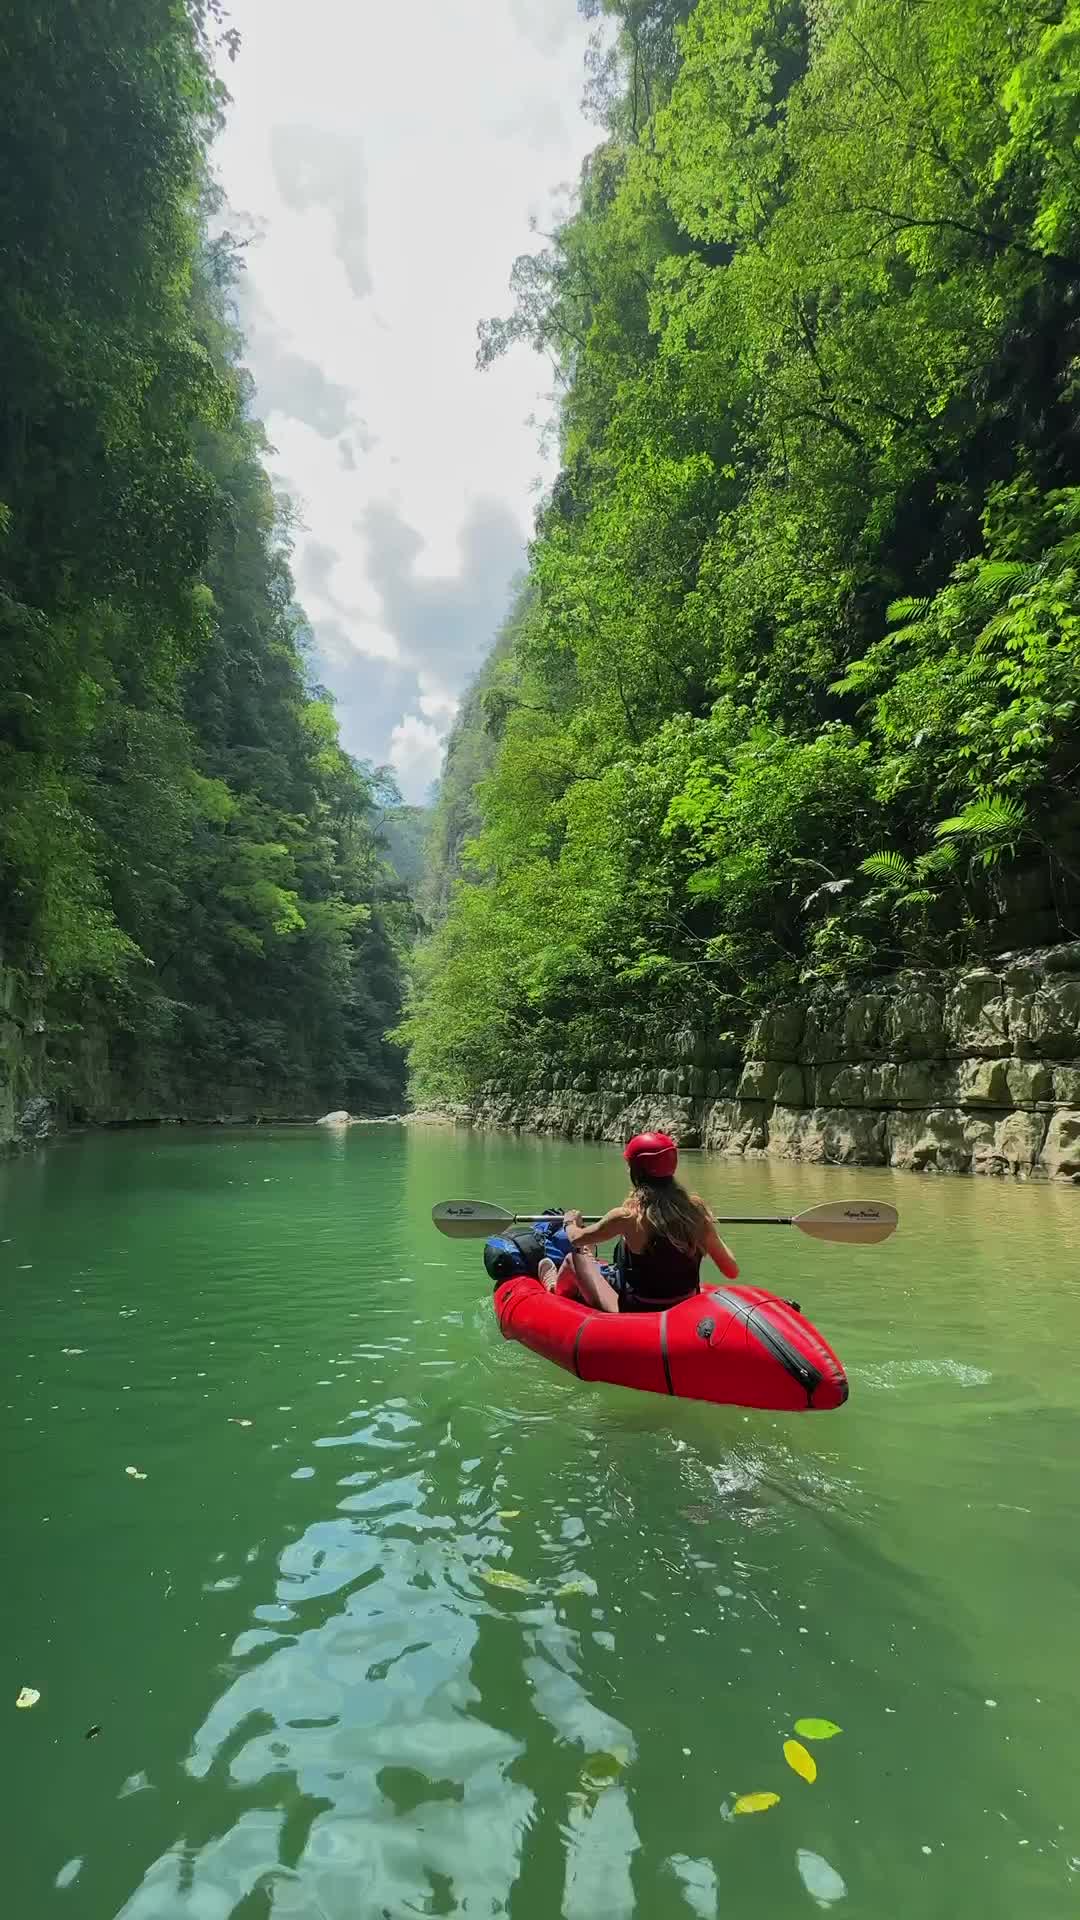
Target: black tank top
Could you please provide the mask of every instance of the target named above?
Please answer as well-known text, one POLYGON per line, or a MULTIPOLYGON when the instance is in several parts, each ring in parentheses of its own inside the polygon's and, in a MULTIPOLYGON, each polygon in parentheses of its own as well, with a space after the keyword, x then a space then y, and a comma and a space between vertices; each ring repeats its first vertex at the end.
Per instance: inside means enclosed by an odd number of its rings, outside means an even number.
POLYGON ((620 1312, 659 1311, 688 1297, 698 1290, 701 1259, 701 1252, 689 1253, 663 1236, 653 1233, 641 1252, 634 1253, 623 1239, 616 1249, 616 1265, 619 1276, 619 1294, 620 1312))

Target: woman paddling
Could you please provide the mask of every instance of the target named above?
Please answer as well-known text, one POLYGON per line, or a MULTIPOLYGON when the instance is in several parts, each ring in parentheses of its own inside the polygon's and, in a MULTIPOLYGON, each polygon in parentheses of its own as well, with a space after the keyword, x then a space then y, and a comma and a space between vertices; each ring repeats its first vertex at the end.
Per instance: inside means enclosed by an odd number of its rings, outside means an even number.
POLYGON ((556 1278, 553 1262, 543 1262, 540 1277, 560 1294, 572 1293, 605 1312, 658 1312, 675 1305, 699 1290, 701 1260, 707 1255, 730 1281, 738 1277, 738 1267, 703 1201, 689 1194, 674 1177, 678 1161, 676 1142, 663 1133, 636 1135, 623 1151, 633 1185, 627 1199, 592 1226, 586 1226, 579 1211, 567 1212, 564 1224, 571 1250, 556 1278), (617 1237, 614 1268, 603 1269, 591 1249, 597 1244, 617 1237))

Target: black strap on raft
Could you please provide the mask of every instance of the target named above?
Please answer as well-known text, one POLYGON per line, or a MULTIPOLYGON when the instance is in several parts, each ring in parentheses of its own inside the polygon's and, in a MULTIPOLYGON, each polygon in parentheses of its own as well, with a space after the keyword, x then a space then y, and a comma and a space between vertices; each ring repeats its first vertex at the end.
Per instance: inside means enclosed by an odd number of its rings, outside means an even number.
POLYGON ((787 1338, 759 1309, 724 1289, 710 1288, 710 1295, 721 1302, 773 1355, 806 1391, 808 1407, 812 1407, 815 1393, 824 1376, 792 1344, 787 1338))

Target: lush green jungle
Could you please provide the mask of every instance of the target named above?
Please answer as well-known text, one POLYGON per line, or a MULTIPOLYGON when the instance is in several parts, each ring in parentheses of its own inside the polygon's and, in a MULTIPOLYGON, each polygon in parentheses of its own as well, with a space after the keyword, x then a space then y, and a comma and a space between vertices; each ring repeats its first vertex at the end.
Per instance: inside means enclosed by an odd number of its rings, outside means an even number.
POLYGON ((598 38, 587 90, 602 136, 564 221, 513 269, 511 312, 480 327, 480 365, 522 340, 549 357, 557 383, 561 473, 538 518, 526 586, 455 729, 439 799, 406 1034, 422 1095, 460 1099, 495 1078, 528 1085, 553 1058, 599 1067, 678 1024, 725 1030, 770 996, 837 989, 900 965, 935 966, 1075 934, 1080 923, 1080 575, 1080 6, 1067 0, 708 0, 584 0, 584 11, 617 15, 618 41, 598 38))
POLYGON ((434 818, 401 806, 385 774, 344 753, 290 576, 290 507, 272 491, 233 301, 244 249, 225 232, 207 166, 235 36, 218 0, 44 0, 7 9, 0 31, 0 924, 6 1016, 40 1030, 52 1084, 64 1092, 88 1032, 106 1035, 112 1069, 158 1080, 179 1107, 197 1091, 238 1083, 308 1112, 320 1100, 376 1112, 401 1101, 407 1048, 418 1098, 457 1100, 494 1078, 529 1082, 556 1056, 594 1065, 678 1023, 725 1030, 767 999, 1076 934, 1080 915, 1080 437, 1080 4, 1066 0, 579 0, 597 26, 585 84, 598 142, 563 216, 513 268, 510 312, 480 325, 480 367, 522 342, 551 362, 560 473, 538 515, 526 581, 455 724, 434 818))
POLYGON ((9 983, 5 1015, 44 1028, 50 1078, 61 1094, 77 1079, 73 1059, 88 1032, 106 1035, 112 1065, 179 1105, 230 1084, 309 1110, 320 1099, 378 1112, 402 1098, 402 1053, 385 1035, 400 1014, 401 955, 413 929, 405 889, 388 863, 383 825, 398 810, 385 777, 341 751, 333 709, 314 678, 309 636, 289 577, 289 504, 273 496, 231 302, 243 252, 220 229, 206 154, 225 100, 217 73, 236 46, 225 16, 202 0, 82 0, 76 9, 45 2, 8 7, 0 27, 0 746, 0 946, 9 983))

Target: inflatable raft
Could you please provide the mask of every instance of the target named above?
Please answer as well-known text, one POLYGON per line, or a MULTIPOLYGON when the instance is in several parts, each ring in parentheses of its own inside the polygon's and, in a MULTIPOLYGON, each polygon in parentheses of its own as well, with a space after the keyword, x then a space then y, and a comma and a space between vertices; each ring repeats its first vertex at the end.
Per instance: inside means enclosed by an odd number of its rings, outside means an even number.
POLYGON ((625 1314, 605 1313, 570 1298, 555 1296, 530 1275, 516 1275, 501 1281, 494 1291, 494 1307, 501 1333, 585 1381, 607 1383, 716 1404, 789 1411, 839 1408, 848 1398, 848 1380, 836 1353, 796 1307, 759 1288, 730 1284, 711 1286, 664 1312, 625 1314))

